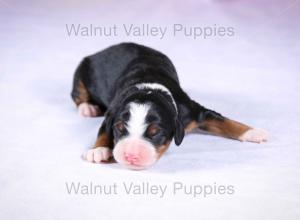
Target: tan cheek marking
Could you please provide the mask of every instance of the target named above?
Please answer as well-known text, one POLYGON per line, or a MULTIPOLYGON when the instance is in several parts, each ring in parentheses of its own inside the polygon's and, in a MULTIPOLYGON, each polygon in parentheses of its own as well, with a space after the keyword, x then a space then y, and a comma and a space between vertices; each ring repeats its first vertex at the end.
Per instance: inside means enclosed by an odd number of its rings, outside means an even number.
POLYGON ((111 138, 105 133, 103 133, 97 138, 94 148, 97 147, 102 147, 100 146, 107 147, 112 147, 113 145, 113 140, 111 140, 111 138))
POLYGON ((77 89, 79 93, 79 96, 75 98, 75 103, 78 105, 83 102, 88 102, 89 100, 89 95, 87 90, 86 87, 80 79, 77 89))
POLYGON ((185 128, 185 133, 187 133, 191 132, 195 129, 199 127, 199 123, 196 121, 191 121, 190 124, 189 122, 185 128))
POLYGON ((157 159, 158 159, 165 153, 169 146, 171 142, 172 141, 167 141, 167 142, 159 147, 158 146, 157 153, 157 159))

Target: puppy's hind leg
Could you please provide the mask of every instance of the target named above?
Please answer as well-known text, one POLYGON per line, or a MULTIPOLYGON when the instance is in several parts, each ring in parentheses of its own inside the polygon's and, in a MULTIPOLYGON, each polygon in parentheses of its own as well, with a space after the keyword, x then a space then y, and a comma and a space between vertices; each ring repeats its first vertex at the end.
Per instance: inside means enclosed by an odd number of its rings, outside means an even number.
POLYGON ((91 103, 90 102, 90 97, 87 90, 82 81, 79 81, 77 86, 73 89, 77 92, 72 92, 72 95, 73 99, 77 106, 78 110, 78 114, 84 117, 95 117, 103 115, 103 114, 98 106, 91 103), (75 95, 73 97, 73 94, 77 94, 75 95))
POLYGON ((253 128, 249 126, 239 122, 229 119, 214 111, 205 108, 194 102, 194 105, 196 109, 197 115, 194 119, 189 122, 186 127, 186 132, 189 132, 193 130, 198 128, 202 130, 206 131, 212 134, 229 138, 235 139, 241 141, 246 141, 258 143, 262 142, 267 141, 268 137, 267 132, 261 129, 253 128))
POLYGON ((73 100, 77 106, 78 108, 78 114, 84 117, 93 117, 102 116, 104 112, 104 111, 101 110, 99 106, 92 103, 90 94, 89 93, 82 79, 82 75, 87 74, 89 74, 89 65, 86 60, 83 60, 82 62, 77 69, 74 76, 72 93, 71 94, 73 100))

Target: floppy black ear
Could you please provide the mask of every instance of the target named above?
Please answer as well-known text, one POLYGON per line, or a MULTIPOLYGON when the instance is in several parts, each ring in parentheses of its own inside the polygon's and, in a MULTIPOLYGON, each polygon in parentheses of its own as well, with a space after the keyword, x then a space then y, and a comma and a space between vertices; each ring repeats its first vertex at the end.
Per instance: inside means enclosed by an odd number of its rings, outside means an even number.
POLYGON ((105 131, 108 135, 112 137, 113 134, 112 129, 114 117, 112 113, 113 112, 108 111, 107 113, 106 111, 105 118, 105 122, 104 120, 105 126, 105 131))
POLYGON ((175 143, 178 147, 180 145, 183 139, 185 134, 184 127, 181 121, 177 119, 176 120, 175 126, 176 126, 175 131, 175 135, 174 137, 175 143))

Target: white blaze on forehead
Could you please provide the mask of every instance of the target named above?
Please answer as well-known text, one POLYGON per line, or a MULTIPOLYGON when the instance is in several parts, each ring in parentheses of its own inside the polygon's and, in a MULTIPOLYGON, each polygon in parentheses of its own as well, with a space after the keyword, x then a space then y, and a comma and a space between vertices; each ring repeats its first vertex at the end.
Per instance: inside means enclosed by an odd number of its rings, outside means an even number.
POLYGON ((139 89, 145 89, 160 90, 168 94, 170 97, 175 108, 176 112, 178 112, 176 103, 172 95, 172 94, 168 88, 167 88, 163 85, 156 83, 142 83, 134 85, 139 89))
POLYGON ((127 128, 130 136, 142 137, 147 127, 146 121, 146 117, 150 108, 150 105, 148 104, 130 103, 129 106, 130 115, 129 119, 127 123, 127 128))

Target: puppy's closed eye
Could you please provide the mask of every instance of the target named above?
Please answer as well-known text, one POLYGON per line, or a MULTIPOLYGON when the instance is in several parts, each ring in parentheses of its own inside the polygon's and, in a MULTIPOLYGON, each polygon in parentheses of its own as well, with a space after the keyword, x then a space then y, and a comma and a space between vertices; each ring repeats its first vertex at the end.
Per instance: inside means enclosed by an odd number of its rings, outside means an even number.
POLYGON ((158 134, 160 130, 160 129, 157 125, 153 124, 148 127, 146 132, 147 136, 152 137, 158 134))
POLYGON ((120 132, 124 132, 126 128, 125 127, 125 123, 121 121, 120 121, 116 123, 115 122, 114 127, 120 132))

